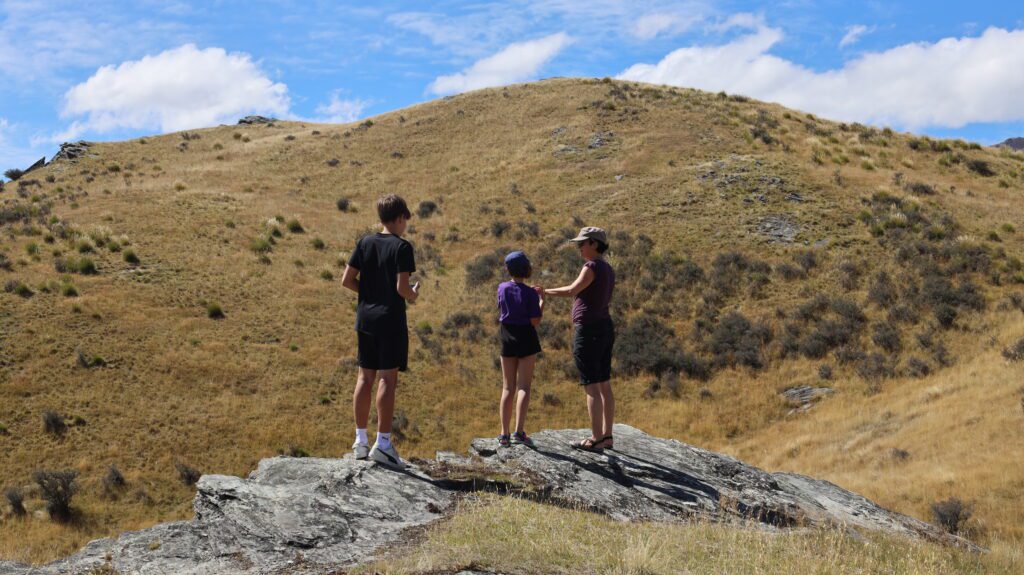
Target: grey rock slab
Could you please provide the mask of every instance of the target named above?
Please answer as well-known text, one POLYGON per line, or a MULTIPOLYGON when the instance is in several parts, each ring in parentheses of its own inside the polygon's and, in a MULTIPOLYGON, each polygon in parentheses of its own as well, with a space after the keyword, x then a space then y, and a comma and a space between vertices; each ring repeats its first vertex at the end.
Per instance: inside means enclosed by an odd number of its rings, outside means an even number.
POLYGON ((432 480, 413 469, 398 473, 370 462, 345 459, 291 458, 280 457, 262 460, 248 479, 210 474, 200 478, 194 502, 195 519, 161 525, 92 542, 73 556, 32 570, 13 564, 0 564, 0 573, 78 574, 107 565, 118 573, 203 575, 208 574, 307 573, 366 560, 379 548, 396 540, 404 530, 437 520, 452 501, 454 492, 436 486, 432 480))
POLYGON ((589 435, 589 430, 541 431, 532 436, 536 446, 535 451, 520 446, 499 449, 494 439, 475 439, 470 449, 486 461, 495 462, 509 469, 519 469, 547 482, 550 498, 556 502, 601 513, 620 520, 647 520, 678 521, 697 516, 720 521, 756 521, 774 528, 799 527, 852 527, 901 534, 973 549, 979 549, 967 541, 914 518, 887 510, 858 495, 825 481, 788 473, 770 473, 727 456, 672 440, 653 437, 627 425, 617 425, 614 430, 616 448, 600 454, 572 449, 571 443, 589 435))
POLYGON ((573 449, 569 444, 589 434, 586 430, 541 431, 534 435, 535 450, 522 446, 499 448, 495 439, 474 439, 468 457, 445 452, 405 471, 395 471, 350 457, 335 459, 277 457, 265 460, 246 478, 207 474, 199 480, 194 501, 195 517, 91 542, 73 556, 36 568, 0 560, 0 575, 60 575, 110 571, 143 575, 272 574, 310 574, 327 572, 367 560, 411 529, 440 519, 460 492, 479 490, 519 493, 545 502, 602 513, 618 520, 684 521, 692 518, 760 525, 767 529, 818 527, 854 528, 892 533, 974 549, 978 548, 927 523, 885 509, 832 483, 791 473, 770 473, 726 456, 672 440, 656 438, 623 424, 615 427, 616 449, 597 454, 573 449))

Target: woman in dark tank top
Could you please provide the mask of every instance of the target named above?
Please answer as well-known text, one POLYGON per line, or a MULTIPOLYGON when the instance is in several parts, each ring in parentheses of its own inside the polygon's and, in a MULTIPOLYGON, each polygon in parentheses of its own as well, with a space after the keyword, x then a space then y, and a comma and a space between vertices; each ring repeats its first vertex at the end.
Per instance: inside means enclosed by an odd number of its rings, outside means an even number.
POLYGON ((576 238, 569 240, 578 246, 585 263, 578 278, 570 285, 552 289, 537 288, 545 295, 560 297, 573 297, 572 316, 574 327, 573 357, 580 374, 580 382, 587 395, 587 405, 591 420, 592 435, 573 444, 574 448, 590 451, 600 451, 613 448, 614 400, 610 383, 612 356, 615 334, 614 326, 610 315, 609 306, 614 289, 615 275, 612 266, 604 260, 603 255, 608 250, 607 235, 601 228, 584 227, 576 238))

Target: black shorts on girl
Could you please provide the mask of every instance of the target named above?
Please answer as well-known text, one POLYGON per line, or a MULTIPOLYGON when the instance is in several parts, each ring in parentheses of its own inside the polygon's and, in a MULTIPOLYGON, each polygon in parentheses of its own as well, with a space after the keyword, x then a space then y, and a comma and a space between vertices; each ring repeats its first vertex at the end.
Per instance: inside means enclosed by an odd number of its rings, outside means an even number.
POLYGON ((614 324, 611 319, 607 319, 585 324, 575 324, 573 347, 573 357, 580 374, 580 385, 587 385, 609 381, 611 377, 612 354, 615 337, 615 331, 614 324))
POLYGON ((533 325, 521 325, 501 323, 499 335, 501 342, 501 356, 520 358, 527 357, 541 352, 541 347, 536 329, 533 325))

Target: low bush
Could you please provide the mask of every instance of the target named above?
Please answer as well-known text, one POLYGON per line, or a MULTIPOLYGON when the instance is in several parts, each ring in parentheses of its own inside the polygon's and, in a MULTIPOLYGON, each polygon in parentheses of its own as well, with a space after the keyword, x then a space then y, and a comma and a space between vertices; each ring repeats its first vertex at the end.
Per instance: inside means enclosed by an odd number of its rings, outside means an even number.
POLYGON ((774 269, 775 273, 779 275, 788 281, 798 280, 806 277, 806 272, 802 268, 786 263, 776 264, 774 269))
POLYGON ((23 298, 31 298, 34 294, 33 290, 26 284, 17 280, 7 280, 4 285, 4 291, 7 293, 12 293, 23 298))
POLYGON ((57 413, 51 410, 48 410, 43 412, 42 416, 45 432, 57 436, 61 436, 67 431, 67 426, 63 418, 57 413))
POLYGON ((289 232, 294 233, 304 233, 305 230, 301 224, 298 220, 293 218, 287 222, 286 226, 289 232))
POLYGON ((862 378, 870 382, 876 382, 881 379, 894 376, 894 370, 892 366, 885 357, 877 353, 870 353, 863 357, 855 366, 856 373, 862 378))
POLYGON ((104 494, 110 497, 114 497, 128 485, 123 475, 115 465, 110 465, 107 472, 103 478, 102 483, 104 494))
POLYGON ((492 222, 489 229, 492 236, 499 238, 501 237, 510 229, 511 225, 509 222, 502 220, 499 220, 492 222))
POLYGON ((1012 362, 1018 362, 1024 360, 1024 338, 1019 339, 1019 340, 1003 349, 1002 354, 1006 359, 1012 362))
POLYGON ((19 488, 8 488, 5 492, 5 498, 7 499, 12 515, 16 517, 21 517, 26 516, 27 512, 24 506, 24 497, 19 488))
POLYGON ((186 486, 192 486, 200 479, 201 474, 198 470, 178 461, 175 465, 179 480, 186 486))
POLYGON ((41 495, 46 503, 46 509, 52 519, 59 522, 67 522, 72 518, 71 500, 78 490, 76 479, 78 474, 75 470, 53 471, 40 470, 33 473, 33 479, 39 487, 41 495))
POLYGON ((763 367, 762 346, 771 341, 772 333, 767 325, 752 322, 738 312, 733 311, 724 316, 712 332, 709 347, 714 356, 716 364, 726 366, 744 365, 756 369, 763 367))
POLYGON ((884 271, 880 271, 873 277, 869 286, 867 300, 883 308, 888 308, 897 300, 898 294, 897 290, 888 273, 884 271))
POLYGON ((123 260, 127 263, 131 265, 136 266, 140 264, 140 259, 131 248, 123 252, 123 260))
POLYGON ((207 316, 211 319, 222 319, 225 317, 225 313, 219 304, 214 302, 206 304, 206 308, 207 316))
POLYGON ((931 370, 928 363, 916 357, 910 357, 907 361, 905 369, 907 375, 917 378, 925 377, 929 374, 931 370))
POLYGON ((503 263, 503 259, 499 252, 489 254, 481 255, 465 264, 466 276, 466 288, 481 286, 495 277, 495 272, 503 263))
POLYGON ((955 534, 961 533, 966 523, 972 517, 972 511, 969 505, 958 498, 953 497, 946 500, 936 502, 931 505, 931 509, 934 521, 948 532, 955 534))
POLYGON ((342 212, 348 212, 351 208, 351 204, 348 198, 343 197, 336 200, 336 205, 337 209, 342 212))
POLYGON ((988 161, 979 159, 973 159, 966 162, 965 166, 971 171, 984 177, 990 177, 996 175, 988 161))
POLYGON ((432 201, 421 201, 418 206, 416 212, 417 216, 421 218, 426 219, 430 217, 435 214, 438 208, 437 204, 432 201))
POLYGON ((311 245, 314 249, 319 250, 325 250, 326 246, 325 242, 321 238, 317 237, 311 240, 311 245))
POLYGON ((874 325, 872 336, 872 341, 881 348, 890 353, 898 353, 902 347, 901 342, 900 333, 897 327, 891 323, 887 322, 882 322, 874 325))

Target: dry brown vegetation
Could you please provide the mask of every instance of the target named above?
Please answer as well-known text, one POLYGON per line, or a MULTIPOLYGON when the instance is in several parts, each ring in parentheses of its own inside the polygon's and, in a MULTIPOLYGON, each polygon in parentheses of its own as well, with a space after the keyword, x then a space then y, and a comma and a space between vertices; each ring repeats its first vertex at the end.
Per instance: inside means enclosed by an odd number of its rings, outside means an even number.
MULTIPOLYGON (((374 226, 374 199, 385 192, 400 192, 419 214, 410 229, 424 290, 410 314, 413 363, 399 386, 400 448, 405 455, 430 456, 435 449, 462 450, 470 438, 495 434, 499 385, 492 300, 503 250, 526 248, 544 285, 566 282, 581 265, 563 240, 582 223, 608 228, 620 284, 615 297, 621 333, 616 384, 621 420, 657 434, 728 452, 765 467, 811 473, 930 521, 930 504, 956 494, 974 507, 967 533, 985 545, 1019 547, 1024 531, 1021 363, 1008 361, 1000 352, 1024 336, 1024 190, 1024 154, 834 122, 725 94, 596 80, 554 80, 445 98, 350 125, 225 126, 117 143, 96 144, 78 163, 58 162, 4 186, 0 211, 0 488, 21 488, 29 515, 0 518, 0 557, 39 562, 57 557, 93 538, 189 515, 193 488, 179 478, 178 464, 206 473, 246 474, 260 458, 288 452, 337 457, 352 443, 349 399, 354 383, 353 297, 339 286, 340 269, 356 238, 374 226), (36 469, 78 471, 73 521, 53 524, 30 477, 36 469), (799 384, 827 385, 837 392, 813 409, 793 414, 777 392, 799 384), (64 418, 62 434, 43 430, 47 410, 64 418), (111 464, 123 473, 124 486, 103 489, 111 464)), ((585 415, 569 358, 568 305, 554 301, 543 327, 546 353, 539 363, 529 428, 584 427, 585 415)))

